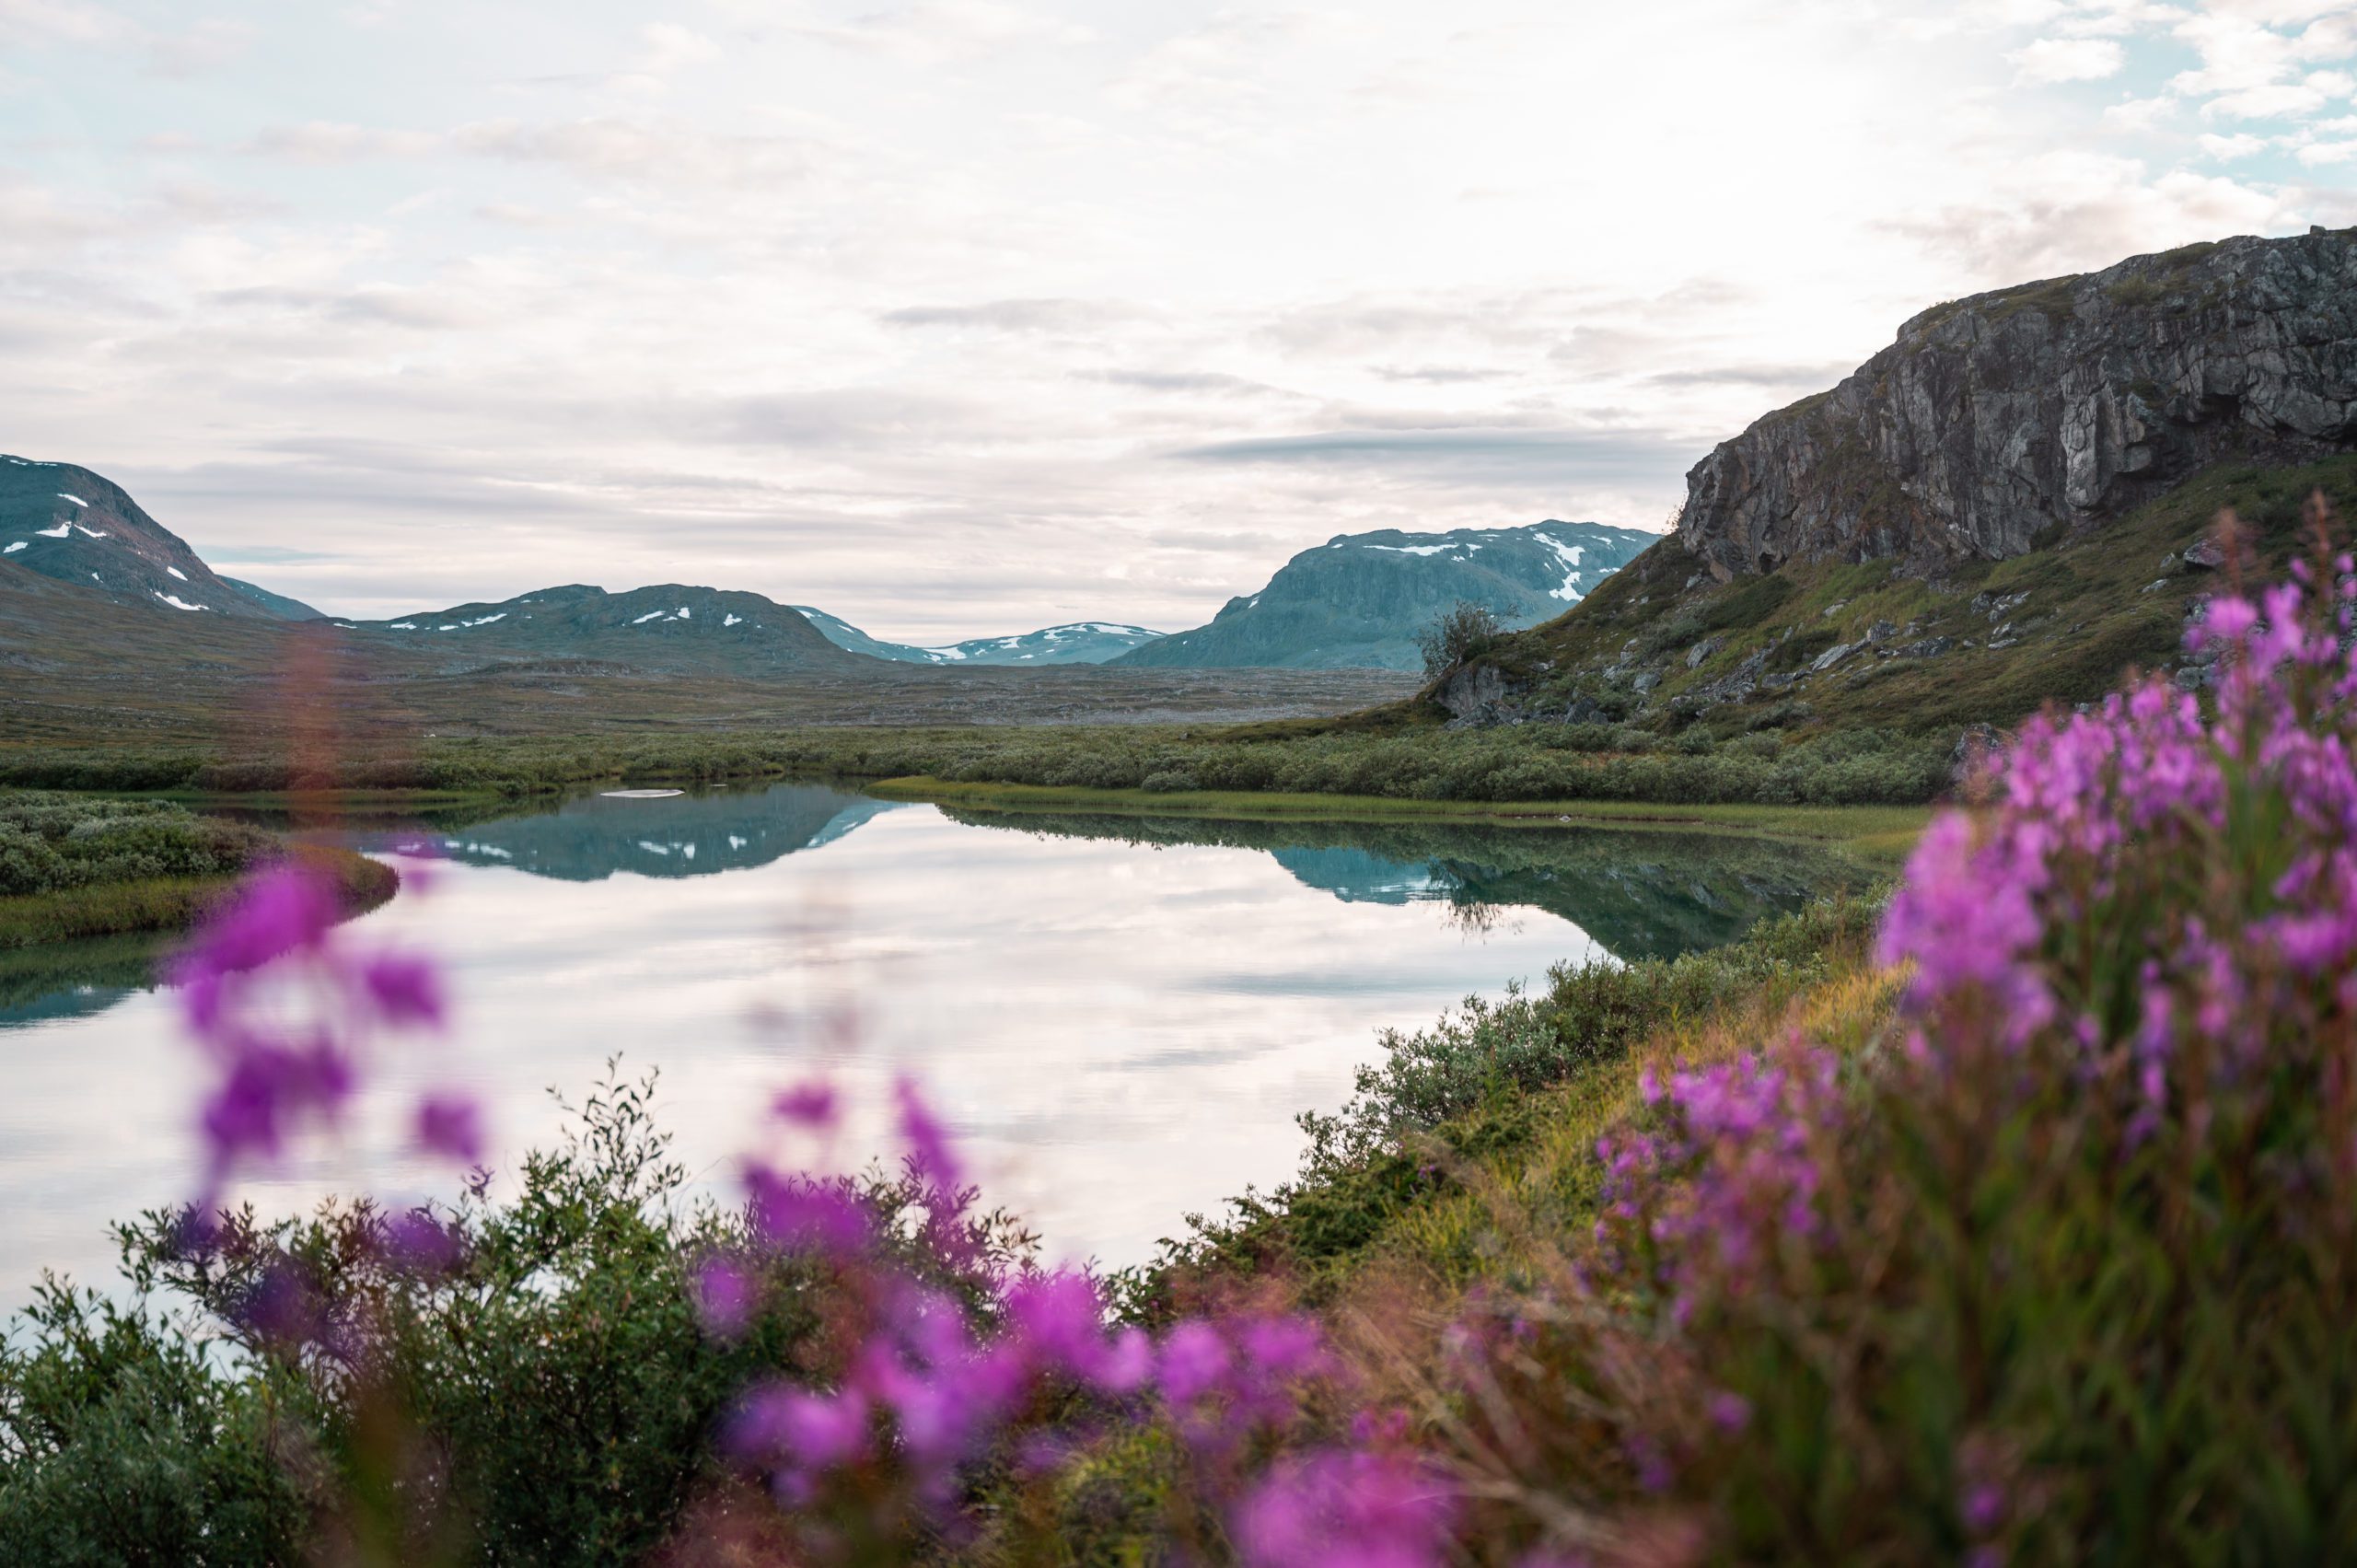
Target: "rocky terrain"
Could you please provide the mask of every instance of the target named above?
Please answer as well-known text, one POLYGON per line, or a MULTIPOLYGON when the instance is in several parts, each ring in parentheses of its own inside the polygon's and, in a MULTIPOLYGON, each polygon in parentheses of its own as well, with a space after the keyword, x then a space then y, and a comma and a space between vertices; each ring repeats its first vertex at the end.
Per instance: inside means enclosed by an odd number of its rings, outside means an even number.
POLYGON ((2130 259, 2097 273, 2032 283, 1932 308, 1903 324, 1895 342, 1833 389, 1762 418, 1694 467, 1676 538, 1721 583, 1790 563, 1851 563, 1898 556, 1919 571, 1960 559, 2003 560, 2026 553, 2041 538, 2089 532, 2222 460, 2282 465, 2345 451, 2357 437, 2357 228, 2288 238, 2239 238, 2130 259))
POLYGON ((1236 667, 1421 668, 1415 635, 1459 599, 1483 604, 1509 627, 1526 627, 1558 615, 1660 537, 1648 531, 1596 524, 1550 521, 1521 528, 1415 533, 1388 530, 1339 536, 1293 557, 1259 593, 1232 598, 1207 626, 1172 634, 1124 655, 1116 663, 1128 667, 1184 668, 1236 667))
POLYGON ((1694 468, 1678 528, 1562 618, 1513 638, 1451 675, 1432 694, 1456 723, 1630 724, 1712 742, 1845 728, 1887 735, 2012 724, 2044 703, 2094 701, 2132 667, 2166 670, 2189 691, 2208 682, 2210 667, 2183 650, 2184 631, 2222 583, 2280 571, 2308 534, 2302 510, 2317 492, 2351 518, 2357 505, 2357 229, 2279 239, 2237 238, 2133 259, 2090 275, 2028 285, 1934 308, 1906 322, 1895 343, 1829 391, 1765 417, 1694 468), (2232 539, 2215 531, 2225 510, 2241 519, 2232 539))

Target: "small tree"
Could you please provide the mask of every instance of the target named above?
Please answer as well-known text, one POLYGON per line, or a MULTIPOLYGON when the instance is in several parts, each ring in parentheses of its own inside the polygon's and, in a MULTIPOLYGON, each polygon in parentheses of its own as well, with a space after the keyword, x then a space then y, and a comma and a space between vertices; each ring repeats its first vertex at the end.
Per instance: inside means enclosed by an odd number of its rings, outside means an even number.
POLYGON ((1437 679, 1451 672, 1487 649, 1504 634, 1504 629, 1494 613, 1487 606, 1460 598, 1416 636, 1427 679, 1437 679))

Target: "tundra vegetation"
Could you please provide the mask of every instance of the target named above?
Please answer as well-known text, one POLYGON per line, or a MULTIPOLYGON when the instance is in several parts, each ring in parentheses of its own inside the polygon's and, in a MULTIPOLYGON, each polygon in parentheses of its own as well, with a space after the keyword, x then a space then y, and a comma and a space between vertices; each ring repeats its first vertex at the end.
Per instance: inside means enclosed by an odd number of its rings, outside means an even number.
MULTIPOLYGON (((611 1077, 584 1104, 574 1141, 528 1162, 511 1199, 472 1176, 455 1202, 396 1214, 357 1200, 271 1223, 233 1205, 234 1180, 286 1142, 336 1124, 370 1059, 442 1016, 431 963, 336 929, 330 895, 285 866, 255 879, 180 958, 185 1022, 213 1072, 200 1110, 213 1153, 186 1196, 123 1227, 126 1290, 108 1296, 51 1282, 0 1363, 0 1547, 11 1561, 795 1562, 1384 1563, 2324 1561, 2357 1534, 2357 1358, 2349 1262, 2357 1235, 2357 688, 2351 562, 2321 542, 2263 596, 2216 595, 2188 635, 2215 674, 2196 691, 2148 678, 2080 712, 2038 715, 1924 837, 1887 904, 1817 908, 1715 955, 1552 975, 1548 984, 1392 1039, 1341 1113, 1313 1119, 1300 1178, 1202 1223, 1152 1268, 1111 1278, 1041 1266, 1016 1221, 984 1211, 917 1085, 895 1093, 899 1168, 845 1173, 829 1156, 846 1109, 824 1080, 780 1086, 773 1147, 748 1156, 727 1202, 690 1202, 636 1085, 611 1077), (272 1007, 291 978, 336 1027, 272 1007)), ((429 1093, 412 1132, 463 1169, 479 1155, 470 1107, 429 1093)))

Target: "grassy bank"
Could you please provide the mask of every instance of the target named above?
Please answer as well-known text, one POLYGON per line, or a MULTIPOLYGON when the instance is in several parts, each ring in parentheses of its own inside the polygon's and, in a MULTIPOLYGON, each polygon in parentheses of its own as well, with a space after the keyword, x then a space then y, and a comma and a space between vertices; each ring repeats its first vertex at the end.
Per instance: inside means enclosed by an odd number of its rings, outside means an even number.
POLYGON ((315 846, 290 848, 273 833, 203 816, 169 801, 96 799, 48 792, 0 793, 0 952, 83 939, 186 929, 249 866, 292 854, 316 865, 334 880, 348 908, 366 909, 390 898, 398 882, 393 871, 350 851, 315 846))
POLYGON ((1190 1216, 1190 1235, 1167 1244, 1159 1264, 1127 1277, 1132 1311, 1150 1319, 1241 1286, 1278 1284, 1289 1295, 1327 1307, 1365 1289, 1454 1294, 1479 1283, 1524 1283, 1563 1237, 1590 1229, 1601 1173, 1594 1155, 1596 1136, 1635 1111, 1644 1065, 1735 1052, 1792 1024, 1861 1045, 1887 1016, 1896 988, 1868 957, 1880 899, 1837 899, 1761 924, 1738 944, 1670 959, 1556 968, 1543 987, 1468 1003, 1424 1030, 1385 1032, 1378 1059, 1357 1070, 1355 1094, 1339 1112, 1298 1117, 1308 1141, 1300 1176, 1269 1192, 1246 1192, 1218 1216, 1190 1216))
POLYGON ((1407 821, 1443 824, 1694 832, 1800 842, 1837 849, 1871 863, 1893 865, 1902 860, 1930 816, 1922 806, 1821 807, 1707 804, 1675 806, 1594 800, 1448 801, 1387 796, 1204 790, 1178 792, 962 783, 921 776, 872 781, 865 788, 886 798, 923 801, 973 812, 1107 814, 1258 821, 1318 820, 1407 821))
POLYGON ((254 796, 334 792, 529 795, 627 782, 706 783, 798 776, 871 780, 922 775, 953 783, 1180 794, 1336 795, 1393 799, 1504 803, 1579 800, 1681 805, 1813 805, 1922 804, 1947 786, 1954 736, 1857 730, 1796 742, 1770 730, 1716 740, 1699 731, 1677 738, 1594 725, 1543 725, 1461 731, 1394 716, 1379 728, 1364 718, 1213 727, 1175 726, 786 730, 655 738, 430 739, 399 750, 359 750, 324 767, 227 758, 201 748, 22 746, 0 749, 0 785, 73 790, 254 796))

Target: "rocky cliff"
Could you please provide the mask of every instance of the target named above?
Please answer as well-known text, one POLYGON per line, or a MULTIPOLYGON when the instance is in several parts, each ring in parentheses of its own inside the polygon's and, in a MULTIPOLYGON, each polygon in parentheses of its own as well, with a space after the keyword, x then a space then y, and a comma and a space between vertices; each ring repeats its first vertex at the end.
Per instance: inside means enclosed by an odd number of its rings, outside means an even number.
POLYGON ((1803 562, 1858 563, 1893 557, 1920 571, 1967 559, 2003 560, 2026 553, 2041 536, 2065 537, 2126 513, 2221 459, 2275 465, 2311 460, 2357 447, 2357 230, 2315 230, 2296 238, 2238 238, 2130 259, 2098 273, 2034 283, 1937 306, 1905 322, 1894 343, 1830 390, 1765 416, 1694 467, 1676 538, 1721 583, 1803 562))

